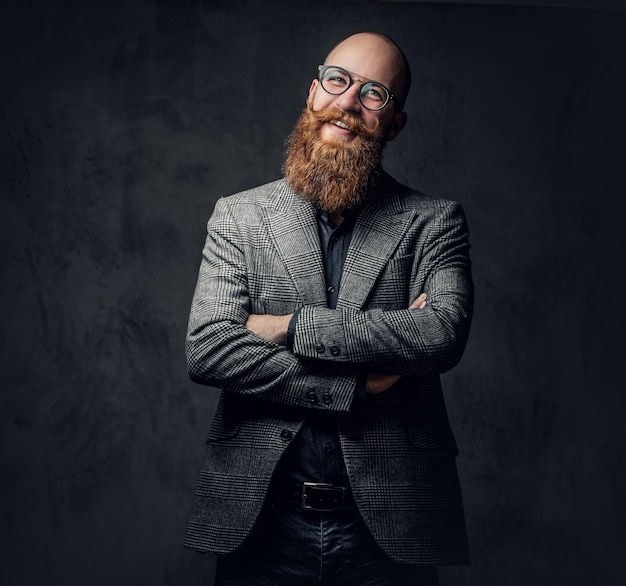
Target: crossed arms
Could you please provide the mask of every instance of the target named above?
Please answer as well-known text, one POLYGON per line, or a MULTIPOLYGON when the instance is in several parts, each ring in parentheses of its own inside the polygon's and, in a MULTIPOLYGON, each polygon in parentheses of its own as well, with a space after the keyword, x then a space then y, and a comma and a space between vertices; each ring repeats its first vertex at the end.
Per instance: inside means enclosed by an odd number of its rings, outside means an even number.
MULTIPOLYGON (((250 314, 245 324, 246 328, 258 336, 276 344, 286 344, 288 326, 294 314, 289 314, 282 316, 277 316, 269 314, 250 314)), ((385 391, 392 387, 401 377, 401 375, 382 373, 367 373, 366 384, 365 390, 367 394, 377 394, 385 391)), ((427 295, 422 292, 409 307, 409 310, 421 309, 425 307, 427 299, 427 295)))
POLYGON ((270 241, 258 245, 259 227, 240 226, 243 209, 229 203, 227 198, 218 202, 209 224, 200 272, 191 310, 187 340, 187 354, 190 376, 194 381, 232 392, 291 406, 311 407, 304 398, 309 388, 327 388, 335 398, 332 406, 319 406, 339 411, 350 410, 358 376, 367 373, 367 392, 385 392, 402 376, 444 372, 457 363, 463 351, 471 317, 472 296, 468 236, 464 215, 458 205, 446 202, 429 213, 433 216, 420 231, 419 258, 413 275, 405 276, 415 299, 408 308, 390 310, 378 308, 359 310, 345 307, 334 309, 307 305, 301 308, 297 319, 293 347, 288 349, 284 343, 291 314, 251 313, 251 256, 271 245, 270 241), (334 340, 340 340, 341 352, 335 355, 328 352, 322 356, 314 349, 320 340, 330 347, 334 340))

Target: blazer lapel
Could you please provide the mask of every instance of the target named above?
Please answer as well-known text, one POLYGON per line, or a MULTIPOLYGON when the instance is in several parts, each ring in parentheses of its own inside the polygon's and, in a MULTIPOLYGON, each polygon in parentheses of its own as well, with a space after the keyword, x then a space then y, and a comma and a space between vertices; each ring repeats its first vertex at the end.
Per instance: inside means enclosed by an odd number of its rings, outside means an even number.
POLYGON ((322 306, 326 305, 325 278, 316 217, 315 206, 296 195, 283 181, 280 189, 276 194, 276 207, 267 213, 268 233, 283 261, 286 268, 296 287, 304 305, 313 305, 322 306))
POLYGON ((413 210, 403 210, 397 189, 387 192, 379 192, 377 205, 366 205, 357 218, 350 246, 344 266, 340 288, 338 306, 362 309, 377 280, 414 221, 417 213, 413 210))

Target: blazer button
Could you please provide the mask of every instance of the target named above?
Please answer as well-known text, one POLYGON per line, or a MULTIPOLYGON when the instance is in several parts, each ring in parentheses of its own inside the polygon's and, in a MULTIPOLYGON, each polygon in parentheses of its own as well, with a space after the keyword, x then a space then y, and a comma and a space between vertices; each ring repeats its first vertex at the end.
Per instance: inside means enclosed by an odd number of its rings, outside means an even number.
POLYGON ((331 404, 333 399, 331 394, 327 392, 325 392, 322 397, 323 402, 327 405, 329 405, 331 404))
POLYGON ((325 348, 324 344, 320 343, 316 345, 316 351, 321 354, 325 352, 325 348))
POLYGON ((332 347, 331 345, 330 351, 333 356, 338 356, 340 353, 340 349, 338 346, 334 345, 332 347))
POLYGON ((280 434, 280 436, 282 439, 287 441, 292 439, 293 435, 292 431, 291 431, 287 429, 283 429, 280 434))
POLYGON ((312 391, 309 391, 306 396, 308 401, 312 404, 316 404, 318 401, 318 397, 316 393, 312 391))

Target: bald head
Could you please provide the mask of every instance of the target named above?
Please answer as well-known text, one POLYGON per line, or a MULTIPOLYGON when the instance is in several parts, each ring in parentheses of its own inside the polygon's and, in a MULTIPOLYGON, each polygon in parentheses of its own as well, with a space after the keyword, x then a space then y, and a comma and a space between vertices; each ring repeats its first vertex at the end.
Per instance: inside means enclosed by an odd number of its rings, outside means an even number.
POLYGON ((348 37, 336 45, 330 52, 326 58, 325 65, 335 65, 360 75, 368 79, 380 82, 388 88, 397 96, 399 102, 397 106, 402 110, 411 85, 411 74, 407 59, 396 43, 384 35, 378 33, 362 32, 348 37))

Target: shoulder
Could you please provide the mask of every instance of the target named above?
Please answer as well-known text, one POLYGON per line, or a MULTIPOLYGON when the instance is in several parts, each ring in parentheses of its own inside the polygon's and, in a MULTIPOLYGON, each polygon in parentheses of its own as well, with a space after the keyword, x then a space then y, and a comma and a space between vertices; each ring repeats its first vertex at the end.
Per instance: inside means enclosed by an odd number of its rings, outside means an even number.
POLYGON ((258 208, 271 208, 275 207, 287 196, 293 195, 292 191, 289 187, 284 179, 280 179, 256 187, 225 196, 219 199, 216 206, 225 207, 251 206, 258 208))
POLYGON ((431 195, 405 185, 397 181, 387 173, 383 173, 379 186, 378 201, 391 212, 402 213, 402 212, 413 211, 423 214, 436 216, 442 214, 463 215, 462 207, 459 202, 451 199, 431 195))
POLYGON ((223 197, 217 200, 213 213, 209 221, 209 225, 216 225, 224 222, 231 223, 240 227, 255 227, 265 223, 268 219, 277 214, 289 213, 294 214, 301 206, 311 206, 311 204, 298 196, 283 178, 275 181, 223 197))
POLYGON ((214 209, 209 222, 210 224, 229 219, 238 223, 257 222, 263 217, 265 210, 274 206, 278 195, 284 188, 284 180, 277 180, 275 181, 221 197, 216 201, 214 209))

